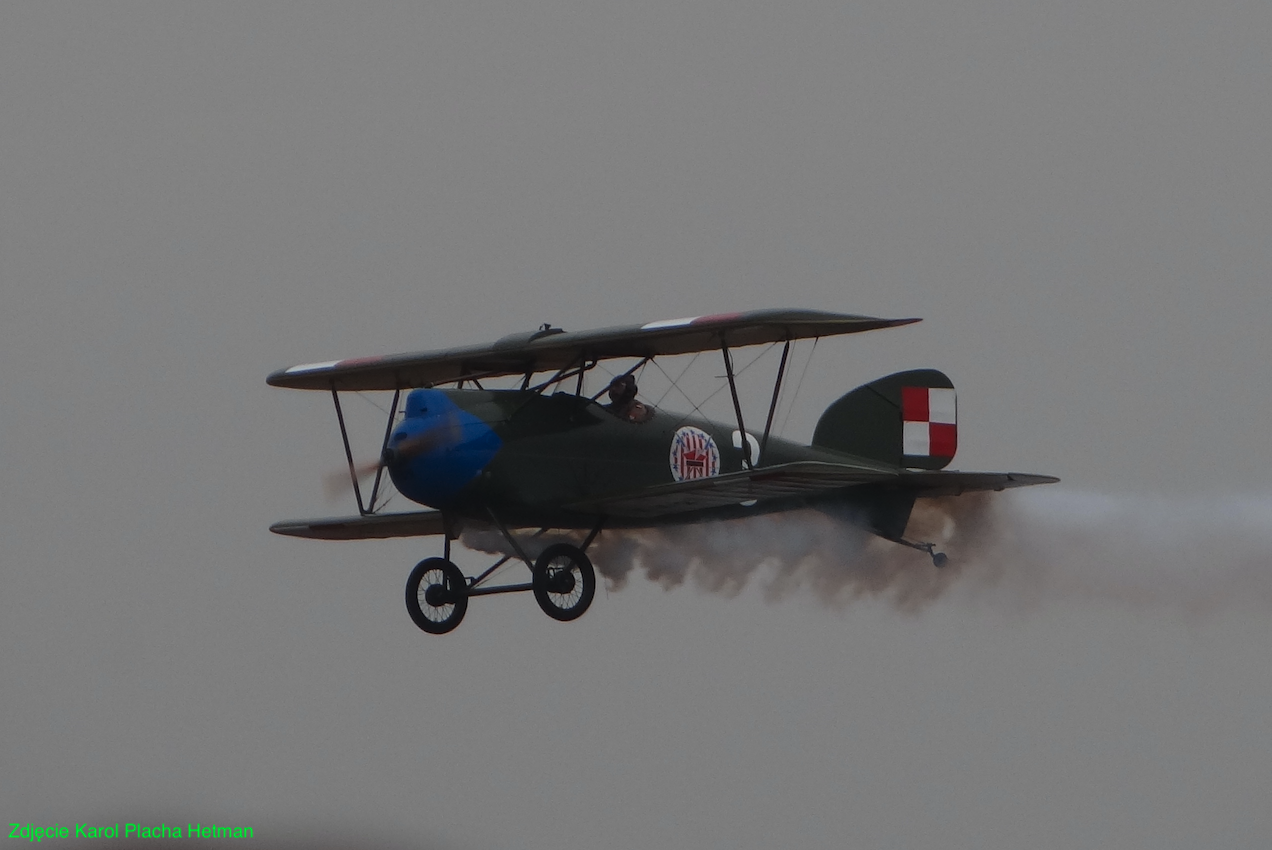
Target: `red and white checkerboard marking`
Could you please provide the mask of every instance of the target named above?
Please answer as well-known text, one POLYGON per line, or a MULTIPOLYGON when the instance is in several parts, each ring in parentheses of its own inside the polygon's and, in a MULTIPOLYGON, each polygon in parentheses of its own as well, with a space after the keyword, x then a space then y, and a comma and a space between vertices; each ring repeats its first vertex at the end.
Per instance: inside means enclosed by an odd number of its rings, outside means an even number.
POLYGON ((955 390, 951 388, 921 387, 903 387, 901 392, 903 429, 903 455, 910 456, 953 458, 957 447, 956 402, 955 390))

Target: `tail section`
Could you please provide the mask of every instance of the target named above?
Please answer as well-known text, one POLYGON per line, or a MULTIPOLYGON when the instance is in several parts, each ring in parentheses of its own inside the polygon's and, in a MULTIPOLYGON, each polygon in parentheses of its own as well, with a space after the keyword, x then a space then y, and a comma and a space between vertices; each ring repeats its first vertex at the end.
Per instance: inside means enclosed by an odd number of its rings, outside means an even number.
POLYGON ((814 446, 907 468, 931 470, 944 468, 953 459, 957 446, 956 396, 951 380, 938 370, 924 369, 892 374, 851 391, 832 404, 819 419, 813 438, 814 446))

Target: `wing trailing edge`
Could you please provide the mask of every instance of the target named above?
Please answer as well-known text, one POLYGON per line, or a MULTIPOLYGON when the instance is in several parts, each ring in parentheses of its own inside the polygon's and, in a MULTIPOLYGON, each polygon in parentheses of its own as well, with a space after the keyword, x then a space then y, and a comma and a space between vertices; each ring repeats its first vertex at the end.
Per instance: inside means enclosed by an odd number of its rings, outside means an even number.
POLYGON ((829 463, 818 461, 799 461, 790 463, 660 485, 571 504, 570 509, 617 517, 645 519, 735 505, 748 501, 811 496, 855 485, 895 481, 899 471, 865 463, 829 463))

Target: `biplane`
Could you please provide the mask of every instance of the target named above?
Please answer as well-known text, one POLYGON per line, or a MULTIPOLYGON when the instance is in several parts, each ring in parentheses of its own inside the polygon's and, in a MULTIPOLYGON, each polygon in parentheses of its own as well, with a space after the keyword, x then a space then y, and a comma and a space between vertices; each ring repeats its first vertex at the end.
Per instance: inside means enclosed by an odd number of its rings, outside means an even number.
POLYGON ((915 499, 1055 482, 1049 475, 946 471, 957 449, 957 405, 953 383, 940 371, 925 369, 895 373, 848 392, 822 413, 809 446, 783 439, 772 432, 792 342, 901 326, 918 321, 801 310, 763 310, 573 332, 546 325, 490 343, 452 349, 305 364, 274 372, 266 379, 271 386, 329 392, 334 403, 358 515, 277 522, 270 529, 279 534, 332 541, 440 535, 443 554, 420 561, 409 575, 405 603, 416 626, 432 634, 449 632, 463 620, 470 598, 491 594, 530 591, 544 612, 562 622, 578 618, 592 603, 597 580, 586 550, 603 531, 702 522, 807 508, 832 512, 889 541, 925 552, 937 568, 948 560, 933 543, 904 537, 915 499), (635 374, 656 358, 713 352, 721 357, 734 415, 729 422, 673 412, 639 400, 635 374), (763 428, 749 428, 743 414, 733 358, 736 349, 759 345, 783 346, 763 428), (354 463, 340 393, 393 392, 378 460, 361 468, 354 463), (451 544, 466 527, 498 530, 511 553, 480 574, 466 577, 451 560, 451 544), (428 510, 385 513, 379 506, 386 472, 396 490, 428 510), (590 395, 586 381, 598 364, 626 360, 636 363, 590 395), (535 536, 569 530, 581 543, 552 543, 531 558, 523 532, 533 529, 535 536), (493 585, 490 578, 509 560, 521 560, 530 570, 530 581, 493 585), (359 482, 374 475, 367 499, 359 482))

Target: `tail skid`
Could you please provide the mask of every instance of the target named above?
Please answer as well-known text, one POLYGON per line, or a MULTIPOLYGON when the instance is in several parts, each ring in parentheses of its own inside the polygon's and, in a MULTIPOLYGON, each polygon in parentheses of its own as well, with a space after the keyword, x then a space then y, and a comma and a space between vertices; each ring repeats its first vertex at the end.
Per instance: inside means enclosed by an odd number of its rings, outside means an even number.
POLYGON ((945 553, 936 551, 936 544, 929 542, 923 542, 913 541, 903 538, 897 538, 891 541, 913 549, 925 552, 931 557, 935 567, 940 568, 948 563, 948 557, 945 553))

